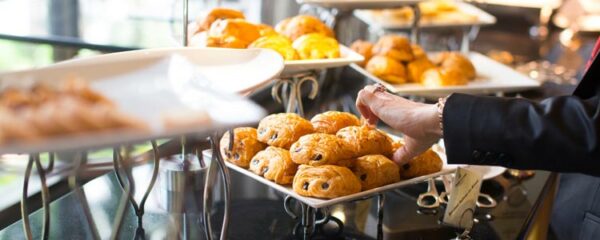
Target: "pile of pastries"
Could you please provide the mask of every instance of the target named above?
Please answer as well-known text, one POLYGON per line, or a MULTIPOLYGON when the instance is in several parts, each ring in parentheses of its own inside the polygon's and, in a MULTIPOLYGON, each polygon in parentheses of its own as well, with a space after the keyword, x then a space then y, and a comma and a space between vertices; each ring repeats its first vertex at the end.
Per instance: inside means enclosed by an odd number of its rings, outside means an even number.
POLYGON ((111 101, 89 88, 86 82, 74 79, 55 86, 41 83, 28 88, 5 88, 0 93, 0 144, 11 143, 22 141, 34 141, 49 137, 63 135, 75 135, 85 133, 119 129, 147 129, 145 123, 119 112, 117 108, 111 101))
POLYGON ((362 124, 360 120, 352 114, 344 112, 330 111, 315 115, 310 121, 292 113, 282 113, 269 115, 260 121, 257 129, 249 127, 237 128, 233 130, 233 143, 231 143, 229 133, 224 134, 220 142, 220 151, 224 159, 240 167, 245 168, 269 180, 282 185, 292 185, 293 190, 303 196, 329 199, 352 194, 397 182, 401 180, 434 173, 441 170, 442 162, 438 155, 430 149, 400 169, 390 158, 395 150, 402 146, 401 142, 395 141, 382 131, 362 124))
MULTIPOLYGON (((473 14, 462 11, 456 3, 455 1, 449 0, 433 0, 431 1, 424 1, 419 3, 418 5, 420 12, 420 24, 445 24, 472 23, 478 21, 478 16, 473 14)), ((407 25, 412 23, 414 17, 414 13, 412 7, 402 7, 402 8, 375 10, 370 10, 369 12, 377 21, 394 21, 406 23, 407 25)))
POLYGON ((396 35, 385 35, 374 44, 368 41, 358 40, 351 44, 351 48, 355 51, 364 56, 365 60, 361 65, 369 72, 379 78, 392 84, 419 83, 425 86, 432 87, 458 85, 465 85, 474 80, 476 76, 476 70, 469 58, 457 52, 442 52, 431 58, 425 52, 419 45, 413 44, 405 37, 396 35))
POLYGON ((234 9, 220 8, 215 8, 199 18, 188 29, 190 38, 189 45, 199 47, 249 48, 265 48, 275 50, 286 60, 323 59, 340 58, 339 44, 335 38, 333 31, 316 17, 305 15, 300 15, 282 20, 274 28, 264 24, 255 24, 246 20, 243 13, 234 9))

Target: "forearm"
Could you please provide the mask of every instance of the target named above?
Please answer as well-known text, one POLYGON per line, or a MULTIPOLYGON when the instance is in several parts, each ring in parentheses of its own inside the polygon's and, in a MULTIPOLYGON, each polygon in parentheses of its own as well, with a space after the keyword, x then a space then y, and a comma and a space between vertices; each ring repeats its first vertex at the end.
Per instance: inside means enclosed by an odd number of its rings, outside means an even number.
POLYGON ((563 172, 579 172, 596 175, 600 175, 600 149, 599 145, 600 121, 600 106, 598 97, 582 100, 576 97, 560 97, 548 99, 540 103, 536 103, 522 99, 508 99, 485 97, 477 97, 459 94, 453 94, 447 101, 444 109, 443 120, 444 138, 449 163, 456 163, 486 165, 500 165, 512 168, 540 169, 563 172))

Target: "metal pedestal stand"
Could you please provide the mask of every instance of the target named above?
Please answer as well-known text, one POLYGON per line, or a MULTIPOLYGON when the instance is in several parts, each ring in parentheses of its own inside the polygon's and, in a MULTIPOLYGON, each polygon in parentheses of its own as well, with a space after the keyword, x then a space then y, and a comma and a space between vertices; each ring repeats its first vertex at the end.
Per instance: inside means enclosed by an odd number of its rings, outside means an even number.
POLYGON ((319 89, 319 84, 317 80, 318 73, 314 71, 302 73, 282 77, 272 86, 271 93, 274 99, 279 103, 284 104, 285 110, 287 113, 294 112, 298 113, 300 116, 304 116, 304 112, 302 100, 302 85, 307 82, 311 84, 311 88, 308 97, 310 99, 314 99, 318 93, 319 89))
POLYGON ((26 238, 30 240, 33 239, 30 222, 29 221, 29 213, 27 204, 28 188, 33 165, 35 163, 39 178, 40 178, 42 198, 42 202, 44 214, 42 234, 42 239, 48 239, 50 226, 50 208, 49 204, 50 202, 49 189, 46 182, 46 174, 53 170, 54 160, 53 154, 50 154, 50 163, 47 169, 43 168, 40 160, 40 156, 39 152, 34 154, 30 154, 24 177, 24 181, 21 202, 21 212, 23 224, 23 227, 26 238))

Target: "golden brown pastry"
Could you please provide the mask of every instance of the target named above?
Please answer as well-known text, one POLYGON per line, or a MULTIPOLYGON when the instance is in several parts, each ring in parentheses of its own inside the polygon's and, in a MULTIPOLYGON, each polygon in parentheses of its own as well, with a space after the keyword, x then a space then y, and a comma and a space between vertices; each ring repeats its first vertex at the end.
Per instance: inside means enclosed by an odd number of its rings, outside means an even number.
POLYGON ((360 192, 361 188, 361 183, 351 170, 345 167, 330 165, 319 166, 317 167, 305 165, 301 165, 299 168, 293 181, 293 190, 300 195, 310 197, 329 199, 348 195, 360 192))
POLYGON ((351 148, 354 152, 354 156, 357 157, 373 154, 381 154, 386 156, 391 157, 393 153, 392 150, 392 139, 384 133, 376 129, 373 129, 367 126, 351 126, 341 129, 336 135, 337 137, 345 141, 351 148))
POLYGON ((295 60, 299 59, 298 53, 292 46, 292 42, 288 38, 278 34, 273 35, 265 36, 259 38, 251 44, 248 48, 262 48, 271 49, 276 51, 286 60, 295 60))
POLYGON ((453 52, 442 52, 436 56, 433 60, 439 67, 430 69, 424 72, 421 77, 421 81, 423 85, 432 87, 439 86, 466 85, 470 80, 474 79, 476 74, 474 66, 468 58, 459 53, 453 52))
POLYGON ((452 68, 447 68, 435 67, 437 68, 432 68, 425 71, 421 76, 421 83, 425 86, 430 87, 447 86, 464 85, 468 84, 469 80, 465 75, 460 69, 452 68))
POLYGON ((407 78, 406 71, 404 65, 391 58, 384 56, 374 56, 369 61, 366 66, 366 70, 381 79, 388 82, 395 84, 401 84, 407 82, 407 78))
POLYGON ((400 171, 398 165, 383 155, 376 154, 374 155, 369 155, 363 156, 357 159, 352 169, 354 173, 359 179, 361 182, 362 186, 361 190, 363 191, 375 188, 400 181, 400 171))
POLYGON ((0 92, 0 143, 5 143, 23 141, 36 141, 47 137, 105 131, 118 129, 127 130, 147 130, 148 126, 142 121, 120 112, 112 102, 100 94, 89 88, 86 82, 74 79, 55 86, 50 86, 42 84, 37 84, 30 88, 24 89, 6 89, 0 92))
POLYGON ((317 18, 309 15, 300 15, 285 19, 280 22, 275 26, 275 30, 281 34, 289 38, 293 41, 302 36, 308 34, 315 33, 319 33, 325 36, 333 38, 335 37, 333 31, 327 26, 317 18))
POLYGON ((447 69, 453 69, 460 70, 464 74, 466 78, 470 80, 475 78, 476 74, 474 65, 472 63, 468 58, 461 54, 457 52, 443 52, 438 55, 437 58, 440 63, 440 67, 447 69))
POLYGON ((420 46, 416 44, 411 44, 411 49, 415 59, 421 58, 423 57, 427 57, 427 55, 424 49, 420 46))
POLYGON ((257 129, 258 133, 258 140, 271 146, 274 146, 289 149, 291 145, 303 136, 314 132, 311 122, 294 113, 279 113, 277 114, 273 114, 266 117, 260 121, 257 129))
POLYGON ((256 24, 257 27, 259 31, 259 33, 261 37, 274 35, 278 35, 278 34, 271 26, 264 24, 256 24))
POLYGON ((240 167, 248 168, 250 161, 254 156, 258 152, 266 148, 267 145, 257 140, 257 132, 255 128, 249 127, 242 127, 240 128, 236 128, 233 130, 234 134, 234 140, 233 147, 231 151, 229 150, 230 144, 230 138, 229 131, 224 134, 223 135, 220 141, 221 153, 225 160, 231 162, 240 167))
POLYGON ((384 56, 391 58, 399 62, 407 62, 413 60, 414 56, 412 52, 410 41, 405 37, 394 35, 388 35, 381 37, 373 47, 373 55, 384 56))
POLYGON ((239 48, 246 48, 251 43, 260 37, 260 33, 257 26, 243 19, 226 19, 222 20, 215 20, 208 31, 207 46, 212 47, 239 48))
POLYGON ((416 157, 411 161, 401 167, 400 173, 402 178, 405 179, 431 174, 439 171, 443 168, 443 163, 441 159, 436 152, 431 149, 429 149, 422 154, 416 157))
POLYGON ((371 58, 372 58, 373 54, 373 48, 374 44, 370 42, 361 40, 356 40, 351 44, 350 48, 354 51, 360 54, 364 57, 364 61, 359 64, 360 66, 364 67, 371 58))
POLYGON ((257 153, 251 160, 249 170, 263 177, 276 183, 284 185, 292 183, 293 179, 298 167, 295 163, 291 161, 290 154, 288 150, 276 147, 267 147, 266 149, 257 153))
POLYGON ((196 21, 196 28, 191 34, 203 31, 208 31, 213 23, 217 20, 222 19, 246 19, 243 13, 239 11, 233 9, 223 8, 214 8, 203 16, 200 16, 196 21))
POLYGON ((296 49, 301 59, 326 59, 339 58, 340 54, 339 43, 334 38, 325 36, 325 35, 317 33, 310 33, 312 34, 307 34, 300 37, 295 40, 292 45, 294 49, 296 49))
POLYGON ((333 111, 328 111, 323 113, 315 115, 311 120, 313 127, 317 133, 335 134, 341 129, 350 126, 360 126, 360 120, 354 115, 350 113, 345 112, 333 111))
POLYGON ((330 165, 336 165, 341 161, 353 157, 353 153, 349 145, 346 145, 345 142, 335 136, 335 135, 319 133, 304 135, 290 147, 291 160, 298 164, 305 164, 313 166, 330 165))
POLYGON ((429 70, 430 69, 435 68, 435 66, 425 55, 424 57, 420 57, 415 59, 415 60, 408 63, 407 66, 408 78, 409 82, 421 83, 421 77, 425 71, 429 70))

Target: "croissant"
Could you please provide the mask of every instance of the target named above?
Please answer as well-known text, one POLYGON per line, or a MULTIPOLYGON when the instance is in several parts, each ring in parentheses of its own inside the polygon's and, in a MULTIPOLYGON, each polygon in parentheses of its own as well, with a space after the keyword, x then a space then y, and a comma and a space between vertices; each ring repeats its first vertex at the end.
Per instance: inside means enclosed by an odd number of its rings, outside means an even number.
POLYGON ((275 26, 275 30, 281 34, 289 38, 294 41, 298 38, 304 35, 314 33, 318 33, 328 37, 335 38, 334 34, 332 30, 317 18, 309 15, 299 15, 294 17, 284 19, 275 26))
POLYGON ((230 132, 226 132, 222 137, 220 141, 221 153, 225 160, 233 163, 238 166, 245 168, 249 167, 250 160, 254 157, 255 154, 267 147, 267 145, 257 140, 257 129, 250 127, 243 127, 241 128, 235 128, 233 131, 234 136, 233 139, 232 149, 230 151, 230 132))
POLYGON ((301 165, 298 170, 293 180, 293 190, 300 195, 310 197, 329 199, 348 195, 356 193, 361 190, 361 183, 351 170, 345 167, 330 165, 325 165, 316 167, 305 165, 301 165))
POLYGON ((341 129, 336 135, 336 136, 346 142, 354 151, 354 157, 358 157, 373 154, 380 154, 386 156, 391 157, 393 153, 392 139, 384 133, 376 129, 372 129, 366 126, 352 126, 341 129))
POLYGON ((406 71, 404 65, 391 58, 384 56, 375 56, 370 59, 366 66, 366 70, 381 79, 388 82, 396 84, 401 84, 407 82, 407 78, 406 71))
POLYGON ((255 25, 242 19, 227 19, 223 20, 215 20, 208 31, 207 46, 212 47, 239 48, 246 48, 251 43, 260 37, 260 33, 258 27, 255 25))
POLYGON ((273 114, 266 117, 260 121, 257 129, 258 133, 258 140, 271 146, 282 147, 280 148, 289 149, 291 145, 303 136, 314 132, 314 130, 311 123, 307 120, 294 113, 281 113, 277 114, 273 114))
POLYGON ((360 126, 360 120, 354 115, 350 113, 344 112, 333 111, 329 111, 319 114, 315 115, 311 120, 312 125, 316 132, 321 133, 331 134, 335 134, 341 129, 350 126, 360 126))
POLYGON ((393 35, 388 35, 381 37, 373 47, 373 55, 385 56, 395 60, 399 62, 407 62, 413 60, 414 56, 412 52, 412 48, 410 42, 407 38, 399 36, 393 35))
POLYGON ((257 40, 250 44, 248 48, 262 48, 271 49, 276 51, 286 60, 295 60, 299 59, 298 53, 292 46, 292 42, 287 38, 278 34, 270 35, 261 37, 257 39, 257 40))
POLYGON ((374 155, 368 155, 358 158, 355 163, 352 169, 355 175, 360 179, 362 186, 363 191, 393 183, 400 181, 400 171, 398 165, 383 155, 376 154, 374 155))
POLYGON ((352 146, 346 144, 334 135, 319 133, 309 134, 302 137, 290 147, 291 160, 298 164, 305 164, 314 166, 327 165, 336 165, 343 160, 353 157, 353 151, 349 148, 352 146))
POLYGON ((213 23, 217 20, 222 19, 246 19, 243 13, 239 11, 233 9, 223 8, 214 8, 208 12, 203 16, 201 16, 196 20, 195 29, 191 32, 192 34, 204 31, 208 31, 213 23))
POLYGON ((351 44, 350 48, 354 51, 360 54, 364 57, 364 61, 359 64, 360 66, 364 67, 371 58, 372 58, 373 54, 373 43, 366 41, 361 40, 357 40, 351 44))
POLYGON ((291 160, 289 152, 285 149, 274 147, 267 147, 266 149, 257 153, 251 161, 249 169, 258 175, 262 176, 266 179, 276 182, 276 183, 284 185, 292 183, 294 177, 298 166, 291 160))
POLYGON ((296 39, 292 44, 293 48, 297 50, 300 57, 300 59, 324 59, 339 58, 340 54, 339 43, 334 38, 330 37, 317 33, 310 33, 302 36, 296 39))

